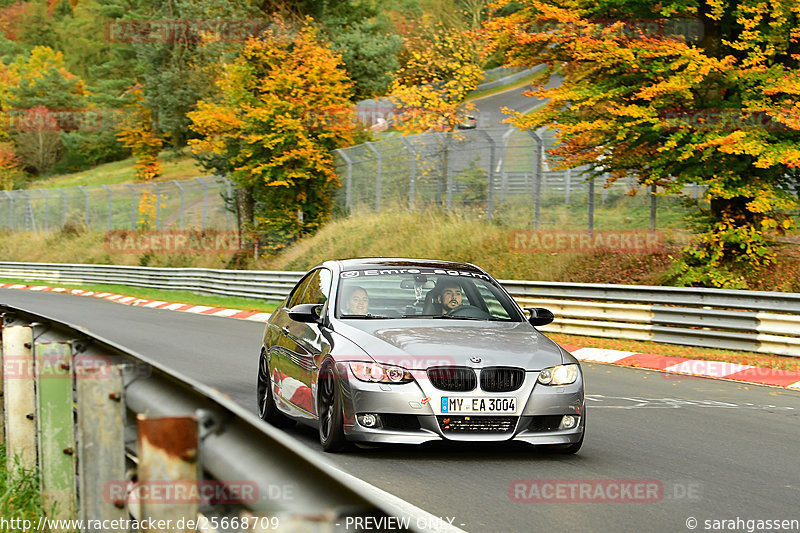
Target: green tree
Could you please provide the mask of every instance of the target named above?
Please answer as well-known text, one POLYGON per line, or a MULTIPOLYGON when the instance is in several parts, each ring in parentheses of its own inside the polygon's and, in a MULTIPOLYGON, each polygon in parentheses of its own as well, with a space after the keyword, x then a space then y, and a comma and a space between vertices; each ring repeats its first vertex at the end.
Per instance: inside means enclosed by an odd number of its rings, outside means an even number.
POLYGON ((494 6, 507 11, 485 25, 494 48, 504 50, 510 63, 519 65, 548 64, 550 75, 558 69, 565 77, 562 86, 544 90, 551 77, 546 75, 531 94, 549 99, 542 113, 514 117, 516 125, 528 129, 547 125, 556 128, 561 144, 555 151, 569 167, 591 165, 615 179, 634 174, 642 184, 656 184, 677 192, 691 182, 707 186, 705 218, 702 229, 676 266, 673 281, 688 285, 745 286, 740 273, 761 269, 775 261, 776 255, 771 246, 772 238, 794 225, 786 210, 797 207, 797 197, 790 192, 800 177, 800 4, 794 0, 730 0, 670 1, 653 4, 634 0, 576 0, 565 7, 536 0, 517 2, 501 0, 494 6))
POLYGON ((230 170, 242 193, 238 202, 241 230, 245 233, 255 231, 264 236, 270 250, 277 250, 301 235, 315 231, 329 216, 334 192, 339 183, 333 169, 332 149, 351 144, 354 127, 350 98, 352 85, 346 76, 340 56, 320 42, 318 31, 307 21, 295 32, 281 18, 259 37, 248 41, 245 48, 232 64, 225 66, 217 81, 221 97, 217 102, 199 101, 197 110, 189 113, 193 129, 202 138, 189 141, 201 162, 208 168, 223 172, 230 170))
POLYGON ((16 146, 16 152, 26 168, 40 174, 53 168, 63 149, 61 138, 62 121, 59 117, 64 114, 73 115, 84 108, 86 93, 84 82, 65 69, 63 54, 54 51, 48 47, 36 46, 28 57, 21 56, 9 67, 10 77, 16 81, 5 89, 4 111, 10 118, 10 132, 16 146))

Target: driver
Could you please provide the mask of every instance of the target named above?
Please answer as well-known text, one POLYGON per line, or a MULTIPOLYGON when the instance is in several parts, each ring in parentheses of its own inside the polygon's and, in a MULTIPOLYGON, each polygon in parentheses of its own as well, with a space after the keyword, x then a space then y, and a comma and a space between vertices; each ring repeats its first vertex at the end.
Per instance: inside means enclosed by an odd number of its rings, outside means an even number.
POLYGON ((439 284, 439 294, 436 300, 441 306, 443 315, 449 313, 462 305, 462 289, 460 285, 457 281, 450 279, 444 279, 439 284))

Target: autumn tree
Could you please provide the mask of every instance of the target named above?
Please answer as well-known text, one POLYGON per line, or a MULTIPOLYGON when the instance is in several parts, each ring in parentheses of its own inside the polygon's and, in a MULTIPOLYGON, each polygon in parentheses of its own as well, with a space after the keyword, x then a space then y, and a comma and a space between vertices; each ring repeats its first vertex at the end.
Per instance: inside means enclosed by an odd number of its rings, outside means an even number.
POLYGON ((78 113, 85 105, 86 91, 83 81, 65 68, 63 54, 47 47, 37 46, 27 56, 20 56, 6 70, 6 75, 0 75, 0 86, 4 80, 7 85, 0 87, 0 105, 5 116, 8 131, 16 146, 16 152, 25 167, 37 174, 50 171, 64 148, 61 139, 62 115, 78 113))
POLYGON ((152 181, 160 175, 161 171, 158 155, 164 143, 164 139, 159 134, 152 110, 144 104, 144 98, 142 94, 142 86, 137 84, 127 92, 133 97, 132 103, 127 106, 123 121, 120 126, 117 136, 126 148, 130 149, 136 160, 134 167, 137 181, 152 181))
POLYGON ((273 26, 257 38, 248 40, 243 51, 231 64, 224 66, 217 82, 221 97, 216 102, 201 101, 189 117, 200 139, 190 141, 194 151, 206 168, 229 174, 242 190, 239 205, 241 228, 244 232, 255 231, 264 237, 269 248, 276 251, 298 236, 315 231, 329 217, 334 193, 339 184, 334 168, 331 150, 351 144, 355 127, 350 97, 352 85, 345 75, 340 56, 318 40, 318 31, 307 20, 296 30, 279 18, 273 26))
POLYGON ((445 29, 426 18, 416 34, 409 38, 401 55, 401 64, 391 88, 391 96, 399 109, 398 126, 402 131, 415 132, 430 130, 447 131, 454 129, 463 118, 463 113, 470 108, 462 103, 483 78, 477 47, 471 37, 463 32, 445 29))
POLYGON ((513 118, 523 130, 549 126, 556 129, 561 143, 554 151, 568 167, 591 165, 597 177, 607 172, 612 180, 633 175, 643 184, 654 184, 678 193, 691 182, 706 186, 703 227, 676 265, 672 280, 680 284, 745 287, 743 273, 758 271, 777 260, 771 239, 794 225, 786 210, 797 207, 797 197, 791 192, 800 175, 800 4, 794 0, 711 0, 644 3, 634 0, 577 0, 562 8, 554 2, 498 0, 493 6, 506 12, 487 23, 486 32, 495 49, 502 49, 512 65, 548 64, 548 75, 539 80, 531 95, 549 99, 543 112, 513 118), (550 89, 543 89, 555 71, 563 74, 563 85, 550 89))

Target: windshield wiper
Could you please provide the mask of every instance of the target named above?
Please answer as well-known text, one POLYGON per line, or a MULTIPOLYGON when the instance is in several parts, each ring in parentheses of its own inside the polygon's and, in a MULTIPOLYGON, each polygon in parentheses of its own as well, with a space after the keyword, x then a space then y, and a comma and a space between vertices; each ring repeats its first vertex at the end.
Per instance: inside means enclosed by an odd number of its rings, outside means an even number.
POLYGON ((375 315, 368 313, 363 315, 359 314, 351 314, 341 315, 340 318, 357 319, 384 319, 397 318, 384 315, 375 315))

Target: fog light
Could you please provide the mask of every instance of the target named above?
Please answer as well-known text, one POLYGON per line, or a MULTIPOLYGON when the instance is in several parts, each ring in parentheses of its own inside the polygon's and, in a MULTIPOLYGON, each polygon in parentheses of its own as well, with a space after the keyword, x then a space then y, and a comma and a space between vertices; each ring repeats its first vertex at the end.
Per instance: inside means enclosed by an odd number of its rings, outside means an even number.
POLYGON ((571 429, 577 426, 578 422, 578 417, 569 415, 563 417, 560 425, 558 429, 571 429))
POLYGON ((379 419, 378 415, 374 414, 364 414, 358 416, 358 420, 360 424, 365 427, 370 428, 376 427, 379 423, 379 419))

